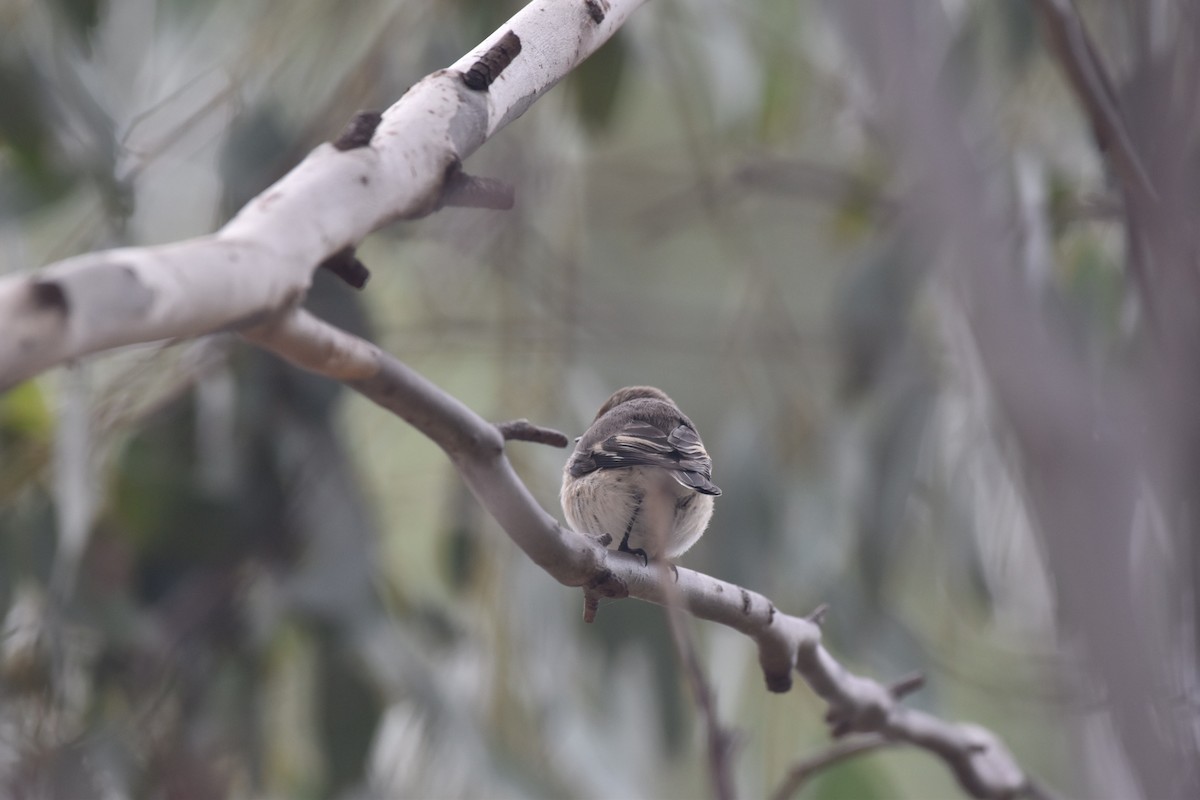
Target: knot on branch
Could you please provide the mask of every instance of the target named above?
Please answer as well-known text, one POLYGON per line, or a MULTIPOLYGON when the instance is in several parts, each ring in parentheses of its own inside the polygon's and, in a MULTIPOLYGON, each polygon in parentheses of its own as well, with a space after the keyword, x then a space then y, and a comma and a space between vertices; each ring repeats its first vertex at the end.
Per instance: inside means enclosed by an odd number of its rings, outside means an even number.
POLYGON ((980 726, 969 724, 962 724, 957 727, 966 744, 965 753, 960 757, 947 759, 960 784, 975 797, 995 797, 1014 798, 1030 792, 1030 782, 1011 753, 995 735, 980 726))
POLYGON ((832 701, 825 718, 833 737, 840 738, 852 732, 882 732, 896 703, 891 691, 875 681, 846 674, 845 679, 848 684, 840 696, 832 701))
POLYGON ((597 613, 600 598, 619 599, 629 596, 627 583, 608 569, 603 567, 583 588, 585 602, 584 609, 584 623, 593 623, 597 613))
POLYGON ((605 567, 585 585, 585 591, 598 596, 613 599, 620 599, 629 596, 628 587, 624 580, 605 567))

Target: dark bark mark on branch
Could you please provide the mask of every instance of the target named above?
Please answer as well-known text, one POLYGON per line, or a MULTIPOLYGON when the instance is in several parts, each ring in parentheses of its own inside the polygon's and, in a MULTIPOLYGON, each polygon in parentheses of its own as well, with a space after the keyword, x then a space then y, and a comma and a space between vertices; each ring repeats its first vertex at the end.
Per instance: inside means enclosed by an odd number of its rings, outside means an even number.
POLYGON ((36 281, 31 284, 31 297, 35 308, 39 310, 54 311, 66 317, 69 309, 66 295, 61 286, 56 281, 36 281))
POLYGON ((368 268, 356 257, 354 246, 348 246, 330 256, 320 263, 319 267, 329 270, 356 289, 362 289, 366 284, 370 276, 368 268))
POLYGON ((744 588, 739 587, 741 592, 742 606, 742 613, 749 616, 751 608, 751 597, 748 591, 744 588))
POLYGON ((773 603, 769 605, 768 616, 768 625, 773 624, 776 613, 776 609, 773 603))
POLYGON ((628 588, 624 580, 606 567, 587 583, 585 588, 597 595, 612 599, 620 599, 628 596, 628 588))
POLYGON ((478 91, 486 90, 509 65, 521 51, 521 40, 511 29, 509 31, 463 74, 463 82, 468 88, 478 91))
POLYGON ((368 146, 382 118, 382 111, 359 111, 346 126, 336 140, 331 144, 340 151, 345 151, 368 146))
POLYGON ((608 4, 602 0, 585 0, 585 5, 590 16, 594 23, 599 24, 605 19, 608 4))
POLYGON ((506 441, 526 441, 561 448, 567 447, 568 437, 559 431, 534 425, 525 418, 496 424, 497 429, 506 441))

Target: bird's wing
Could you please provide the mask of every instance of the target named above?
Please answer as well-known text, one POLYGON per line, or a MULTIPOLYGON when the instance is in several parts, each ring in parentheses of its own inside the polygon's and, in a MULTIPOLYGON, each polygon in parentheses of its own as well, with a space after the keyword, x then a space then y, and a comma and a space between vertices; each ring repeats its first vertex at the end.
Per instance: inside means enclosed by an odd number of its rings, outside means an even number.
POLYGON ((697 491, 718 496, 722 491, 710 481, 712 462, 696 432, 686 425, 679 425, 667 432, 646 421, 633 421, 616 433, 599 442, 582 455, 579 475, 598 469, 612 469, 639 466, 654 466, 668 470, 676 481, 697 491))

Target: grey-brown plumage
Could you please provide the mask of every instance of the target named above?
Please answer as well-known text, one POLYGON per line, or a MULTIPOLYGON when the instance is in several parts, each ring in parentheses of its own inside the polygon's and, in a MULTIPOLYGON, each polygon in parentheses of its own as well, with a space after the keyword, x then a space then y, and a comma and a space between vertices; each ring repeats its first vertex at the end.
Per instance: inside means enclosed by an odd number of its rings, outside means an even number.
POLYGON ((568 522, 576 531, 608 540, 609 546, 649 558, 675 558, 691 547, 703 533, 711 517, 714 497, 722 492, 711 480, 712 463, 694 426, 667 395, 654 387, 626 387, 613 394, 598 412, 587 432, 580 439, 564 470, 561 502, 568 522))

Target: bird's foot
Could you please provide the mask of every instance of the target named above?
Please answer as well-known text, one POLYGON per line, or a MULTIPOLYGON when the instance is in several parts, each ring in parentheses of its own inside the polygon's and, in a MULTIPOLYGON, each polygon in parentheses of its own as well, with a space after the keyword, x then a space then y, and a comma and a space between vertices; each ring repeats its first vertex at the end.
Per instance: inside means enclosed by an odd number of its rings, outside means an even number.
POLYGON ((632 554, 641 558, 644 566, 648 566, 649 558, 645 550, 641 548, 630 548, 628 545, 628 536, 621 543, 618 548, 619 551, 632 554))

